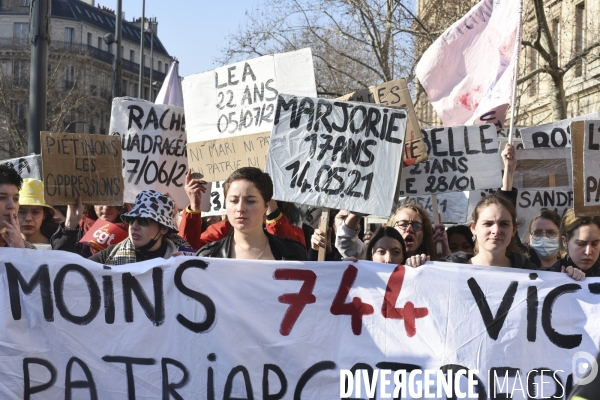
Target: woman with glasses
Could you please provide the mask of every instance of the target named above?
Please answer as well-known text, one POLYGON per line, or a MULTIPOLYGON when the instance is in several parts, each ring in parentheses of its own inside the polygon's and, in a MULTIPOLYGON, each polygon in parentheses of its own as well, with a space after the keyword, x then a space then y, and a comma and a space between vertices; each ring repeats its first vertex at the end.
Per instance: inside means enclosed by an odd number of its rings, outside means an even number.
MULTIPOLYGON (((175 203, 170 197, 154 190, 146 190, 136 196, 135 203, 130 211, 121 216, 122 221, 128 225, 129 236, 120 243, 109 247, 93 255, 88 259, 107 265, 120 265, 148 260, 156 258, 169 258, 178 252, 179 247, 173 241, 171 236, 177 232, 177 228, 172 219, 175 203)), ((184 245, 190 246, 186 242, 184 245)))
POLYGON ((19 193, 19 209, 17 214, 22 236, 26 241, 33 244, 37 249, 46 250, 51 249, 50 240, 52 235, 57 230, 58 226, 53 219, 55 212, 53 208, 45 203, 43 182, 39 180, 28 178, 23 179, 23 185, 19 193))
POLYGON ((555 211, 544 209, 535 215, 530 224, 529 247, 528 251, 530 261, 534 263, 539 269, 546 270, 553 266, 560 258, 559 229, 561 218, 555 211))
POLYGON ((562 248, 566 251, 566 257, 553 265, 549 270, 559 272, 567 270, 570 268, 575 268, 583 272, 586 277, 600 277, 600 263, 599 259, 600 249, 600 216, 586 217, 580 217, 576 216, 573 209, 568 209, 562 219, 560 227, 560 232, 562 248))

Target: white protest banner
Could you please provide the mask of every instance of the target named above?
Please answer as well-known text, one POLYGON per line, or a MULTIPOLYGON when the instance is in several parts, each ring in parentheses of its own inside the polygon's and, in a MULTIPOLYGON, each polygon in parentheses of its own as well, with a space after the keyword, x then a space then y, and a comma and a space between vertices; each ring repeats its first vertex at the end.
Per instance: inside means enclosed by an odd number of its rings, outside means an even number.
POLYGON ((600 120, 585 121, 585 128, 583 152, 583 181, 585 184, 584 206, 600 206, 600 120))
MULTIPOLYGON (((438 212, 440 213, 442 223, 446 224, 450 223, 457 224, 461 224, 468 221, 468 217, 467 213, 469 198, 468 199, 469 192, 449 192, 437 195, 438 207, 438 212)), ((427 210, 431 219, 433 220, 433 209, 431 196, 412 196, 408 197, 401 197, 398 206, 406 204, 415 203, 427 210)))
POLYGON ((498 143, 496 130, 493 125, 480 125, 478 126, 445 127, 422 129, 422 134, 427 147, 428 161, 403 169, 400 186, 400 196, 405 196, 439 194, 447 192, 495 188, 501 186, 501 173, 502 167, 498 154, 498 143))
POLYGON ((247 135, 272 131, 277 96, 280 92, 301 96, 316 97, 316 90, 311 49, 307 48, 292 52, 265 56, 220 67, 214 70, 184 77, 182 83, 185 108, 188 114, 187 127, 190 142, 227 138, 232 136, 247 135))
POLYGON ((542 148, 550 148, 571 147, 571 135, 570 124, 574 121, 580 121, 592 119, 600 119, 600 113, 593 113, 572 118, 531 127, 526 127, 520 128, 520 132, 523 143, 525 149, 542 148))
POLYGON ((401 163, 402 145, 406 127, 407 112, 402 109, 393 109, 361 103, 355 103, 280 94, 278 99, 266 167, 274 182, 274 199, 315 206, 341 209, 377 215, 390 215, 401 163))
MULTIPOLYGON (((501 393, 513 394, 512 399, 528 399, 526 389, 534 384, 560 399, 587 371, 577 362, 582 353, 597 354, 600 328, 597 317, 600 278, 589 278, 578 284, 564 274, 433 262, 416 269, 371 262, 279 262, 181 257, 157 259, 110 269, 67 252, 3 249, 0 267, 0 359, 0 398, 86 398, 283 399, 326 400, 344 397, 362 398, 352 384, 353 396, 343 381, 357 369, 372 369, 378 372, 404 370, 405 385, 399 398, 417 398, 414 392, 435 394, 429 398, 445 399, 466 391, 469 370, 479 399, 496 398, 501 393), (444 389, 440 381, 452 372, 454 390, 444 389), (424 376, 433 372, 434 383, 424 376), (436 397, 438 384, 442 394, 436 397)), ((383 379, 376 384, 387 393, 394 392, 393 379, 383 379)), ((384 398, 379 389, 373 398, 384 398)))
MULTIPOLYGON (((518 234, 524 244, 529 242, 529 229, 531 221, 536 214, 545 208, 556 212, 561 216, 570 208, 574 206, 573 195, 573 189, 568 187, 564 186, 560 187, 536 188, 518 189, 516 208, 518 221, 520 223, 518 229, 518 234)), ((474 191, 470 192, 468 202, 468 210, 469 220, 476 205, 481 199, 487 195, 495 192, 495 190, 474 191)))
POLYGON ((123 157, 122 172, 125 182, 124 202, 133 203, 137 194, 144 190, 152 189, 165 194, 169 194, 174 200, 178 208, 185 208, 189 202, 184 190, 185 178, 187 170, 187 158, 186 149, 187 141, 185 115, 182 107, 168 105, 156 104, 143 100, 125 97, 113 99, 111 114, 110 129, 110 134, 120 136, 123 157))
POLYGON ((42 180, 41 165, 41 156, 39 155, 31 154, 33 155, 10 159, 0 161, 0 165, 9 165, 13 167, 19 174, 23 178, 31 178, 33 179, 42 180))

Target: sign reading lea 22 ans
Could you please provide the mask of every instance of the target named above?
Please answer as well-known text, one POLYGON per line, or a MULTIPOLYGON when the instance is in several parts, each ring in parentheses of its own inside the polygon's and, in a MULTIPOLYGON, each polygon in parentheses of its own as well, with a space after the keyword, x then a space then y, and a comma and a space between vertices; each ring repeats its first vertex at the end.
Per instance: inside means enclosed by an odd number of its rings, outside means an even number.
MULTIPOLYGON (((342 369, 421 371, 411 377, 434 393, 439 383, 427 383, 423 370, 440 370, 445 380, 451 375, 466 393, 467 372, 475 373, 477 399, 498 398, 500 393, 513 394, 513 399, 528 399, 527 387, 561 398, 583 375, 575 362, 581 351, 595 356, 600 330, 597 319, 600 278, 589 278, 577 283, 562 273, 435 263, 416 268, 369 262, 274 262, 177 257, 166 260, 161 258, 111 269, 67 252, 3 249, 0 264, 0 398, 135 399, 175 398, 192 399, 280 399, 327 400, 340 398, 342 369)), ((411 398, 406 387, 398 398, 411 398)))
POLYGON ((187 137, 185 130, 185 117, 183 108, 170 105, 155 104, 147 101, 124 97, 126 98, 115 98, 112 105, 110 129, 111 135, 119 135, 123 156, 122 173, 125 183, 124 202, 133 203, 137 194, 144 190, 153 189, 171 196, 179 208, 185 208, 189 202, 184 190, 185 178, 187 170, 187 155, 186 151, 187 137))
POLYGON ((51 205, 65 205, 74 204, 79 196, 83 203, 98 205, 122 205, 124 189, 121 167, 121 150, 118 138, 104 135, 60 133, 41 132, 41 152, 45 201, 51 205))
POLYGON ((390 215, 400 169, 403 140, 406 128, 407 112, 403 109, 395 109, 365 104, 279 94, 267 161, 266 171, 271 174, 274 184, 274 198, 302 204, 348 210, 377 215, 390 215))
POLYGON ((439 194, 449 192, 495 188, 501 186, 501 161, 498 155, 498 141, 495 126, 491 125, 479 125, 475 126, 446 127, 423 129, 422 135, 426 145, 429 158, 426 162, 402 169, 400 196, 424 195, 439 194))

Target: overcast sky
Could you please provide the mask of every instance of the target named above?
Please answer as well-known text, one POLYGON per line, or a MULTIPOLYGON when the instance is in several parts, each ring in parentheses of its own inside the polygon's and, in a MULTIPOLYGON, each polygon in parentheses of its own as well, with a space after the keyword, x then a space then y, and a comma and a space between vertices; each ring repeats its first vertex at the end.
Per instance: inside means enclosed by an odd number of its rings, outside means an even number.
MULTIPOLYGON (((226 38, 228 34, 237 31, 239 24, 243 21, 246 10, 257 4, 257 0, 162 0, 146 0, 145 11, 145 17, 156 17, 158 22, 158 34, 160 39, 170 55, 178 58, 180 75, 184 76, 201 72, 219 67, 213 60, 221 54, 221 50, 227 43, 226 38)), ((131 21, 133 17, 141 17, 142 11, 142 0, 124 0, 123 4, 126 20, 131 21)), ((96 0, 96 5, 101 5, 116 10, 116 0, 96 0)))

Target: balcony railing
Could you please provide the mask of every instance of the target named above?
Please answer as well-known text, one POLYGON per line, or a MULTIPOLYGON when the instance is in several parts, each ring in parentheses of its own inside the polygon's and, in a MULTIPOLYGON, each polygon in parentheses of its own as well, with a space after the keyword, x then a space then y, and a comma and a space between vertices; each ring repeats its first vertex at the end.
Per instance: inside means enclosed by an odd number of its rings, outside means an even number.
MULTIPOLYGON (((114 59, 114 55, 108 52, 86 44, 56 41, 50 41, 49 51, 64 52, 71 52, 79 54, 86 54, 105 63, 112 64, 114 59)), ((0 38, 0 51, 5 50, 30 50, 30 44, 28 39, 10 38, 0 38)), ((135 74, 139 73, 139 64, 122 58, 122 68, 135 74)), ((160 71, 154 69, 152 79, 160 82, 164 81, 166 74, 160 71)), ((150 67, 144 67, 144 77, 150 78, 150 67)))

